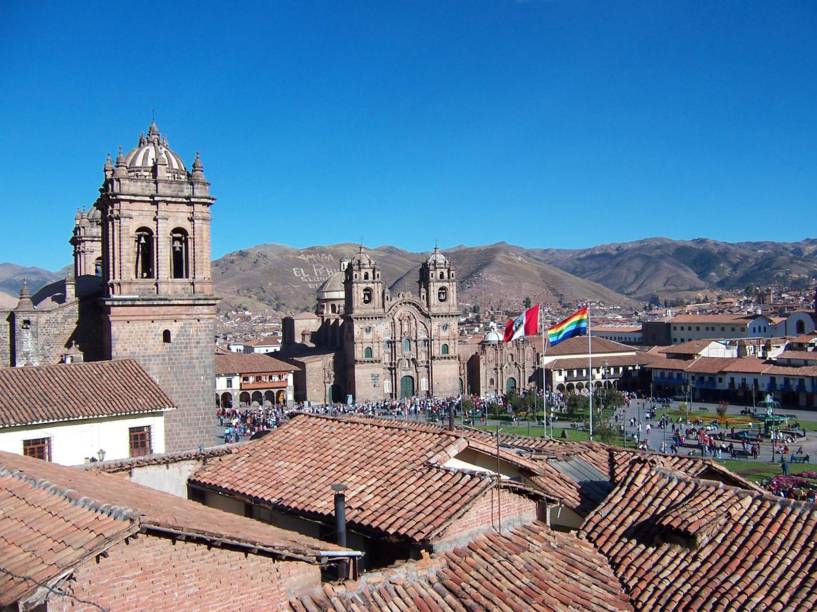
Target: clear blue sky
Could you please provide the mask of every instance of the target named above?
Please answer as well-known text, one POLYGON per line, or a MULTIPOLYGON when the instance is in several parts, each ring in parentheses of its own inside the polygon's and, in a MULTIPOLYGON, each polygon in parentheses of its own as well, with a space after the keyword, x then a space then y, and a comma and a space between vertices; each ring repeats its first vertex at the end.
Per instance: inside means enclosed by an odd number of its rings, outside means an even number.
POLYGON ((662 235, 678 238, 709 237, 726 240, 798 240, 817 233, 817 2, 659 2, 450 0, 347 2, 42 2, 0 1, 0 202, 5 217, 0 259, 56 269, 70 261, 69 237, 76 209, 92 204, 100 184, 105 153, 133 147, 155 111, 159 127, 189 166, 198 149, 215 194, 213 256, 266 241, 301 246, 348 241, 428 251, 437 238, 442 246, 507 241, 525 246, 576 247, 662 235))

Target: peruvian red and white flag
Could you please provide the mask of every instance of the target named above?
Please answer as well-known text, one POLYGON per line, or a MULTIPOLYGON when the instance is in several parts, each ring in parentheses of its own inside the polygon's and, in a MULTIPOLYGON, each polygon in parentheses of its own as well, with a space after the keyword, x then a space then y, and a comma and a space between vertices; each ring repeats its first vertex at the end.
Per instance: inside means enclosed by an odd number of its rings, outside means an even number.
POLYGON ((514 319, 507 322, 504 331, 504 342, 509 342, 524 336, 532 336, 538 334, 539 309, 539 305, 537 304, 526 310, 514 319))

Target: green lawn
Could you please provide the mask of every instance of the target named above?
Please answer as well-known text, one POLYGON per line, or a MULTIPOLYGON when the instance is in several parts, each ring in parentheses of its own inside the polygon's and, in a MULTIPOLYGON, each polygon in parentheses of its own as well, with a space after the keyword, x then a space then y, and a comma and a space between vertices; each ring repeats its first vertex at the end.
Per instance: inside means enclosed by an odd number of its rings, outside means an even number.
MULTIPOLYGON (((554 438, 559 439, 564 439, 568 441, 585 441, 589 440, 589 434, 586 430, 582 430, 570 428, 564 428, 554 427, 553 432, 554 438), (565 438, 561 437, 563 432, 565 432, 565 438)), ((529 434, 527 425, 521 425, 513 426, 504 424, 501 428, 503 434, 525 436, 530 435, 536 437, 541 437, 543 433, 542 427, 531 425, 529 434)), ((477 428, 495 434, 496 426, 477 426, 477 428)), ((613 442, 613 445, 622 446, 620 438, 613 442)), ((628 446, 633 446, 631 441, 628 446)))
MULTIPOLYGON (((752 481, 756 482, 767 479, 778 475, 782 475, 781 467, 779 463, 756 461, 734 460, 717 460, 732 471, 752 481)), ((789 475, 795 475, 804 471, 813 471, 817 472, 817 464, 793 464, 789 463, 789 475)))

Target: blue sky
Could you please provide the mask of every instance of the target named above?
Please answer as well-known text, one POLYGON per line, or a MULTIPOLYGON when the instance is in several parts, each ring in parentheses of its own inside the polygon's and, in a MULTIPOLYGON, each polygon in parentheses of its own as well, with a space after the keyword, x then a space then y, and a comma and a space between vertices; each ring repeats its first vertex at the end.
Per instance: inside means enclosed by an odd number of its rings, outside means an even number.
POLYGON ((725 240, 796 240, 815 235, 814 211, 817 200, 817 2, 659 2, 434 0, 427 2, 43 2, 7 0, 0 4, 0 204, 6 216, 0 259, 55 269, 71 261, 68 242, 75 210, 92 204, 100 184, 105 153, 133 147, 155 109, 157 124, 188 165, 199 150, 215 194, 213 255, 269 241, 300 246, 348 241, 428 251, 437 238, 442 246, 484 244, 503 240, 529 247, 579 247, 658 235, 680 238, 708 237, 725 240))

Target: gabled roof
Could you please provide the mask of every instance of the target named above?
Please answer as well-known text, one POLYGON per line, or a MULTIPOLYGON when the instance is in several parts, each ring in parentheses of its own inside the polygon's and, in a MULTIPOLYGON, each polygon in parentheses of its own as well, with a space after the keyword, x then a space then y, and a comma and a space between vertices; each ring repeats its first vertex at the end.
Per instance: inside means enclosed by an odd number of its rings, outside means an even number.
POLYGON ((291 609, 300 612, 319 610, 436 610, 453 611, 480 610, 628 610, 632 609, 606 559, 585 542, 570 534, 554 532, 539 522, 500 534, 492 533, 479 536, 466 546, 442 553, 437 553, 420 561, 410 561, 393 569, 363 575, 359 581, 342 584, 325 584, 323 588, 291 600, 291 609))
POLYGON ((215 355, 215 364, 216 374, 244 374, 274 372, 291 372, 299 370, 300 368, 264 353, 239 353, 229 352, 215 355))
POLYGON ((712 343, 718 341, 713 339, 702 339, 700 340, 694 340, 676 344, 661 347, 657 349, 657 353, 669 354, 692 355, 696 356, 699 354, 712 343))
POLYGON ((172 401, 159 386, 135 360, 115 360, 84 363, 0 368, 0 427, 4 427, 165 411, 174 408, 172 401))
POLYGON ((211 545, 230 545, 254 554, 261 552, 281 558, 319 562, 327 551, 344 551, 337 546, 236 515, 209 508, 201 504, 144 487, 121 477, 64 466, 0 451, 0 569, 0 607, 28 596, 43 584, 62 578, 74 567, 138 531, 174 536, 211 545))
MULTIPOLYGON (((588 351, 588 336, 575 336, 559 343, 554 346, 547 346, 545 353, 546 357, 562 356, 569 355, 586 355, 588 351)), ((632 353, 637 351, 634 347, 597 336, 592 336, 590 342, 592 353, 600 356, 605 353, 632 353)))
POLYGON ((777 355, 776 359, 791 359, 817 362, 817 351, 789 350, 785 350, 778 355, 777 355))
MULTIPOLYGON (((279 510, 322 521, 331 520, 334 512, 331 485, 342 483, 348 486, 346 515, 350 528, 380 536, 388 535, 424 543, 439 535, 483 494, 495 486, 495 478, 490 474, 446 468, 444 464, 470 446, 467 438, 436 426, 408 425, 399 421, 350 417, 339 419, 302 413, 260 440, 248 443, 234 453, 211 460, 191 477, 190 483, 247 499, 279 510)), ((534 474, 539 470, 535 464, 502 450, 501 457, 534 474)), ((504 480, 502 485, 541 499, 545 495, 504 480)), ((489 443, 477 440, 472 446, 477 450, 489 443)))
POLYGON ((817 508, 813 505, 687 476, 673 470, 644 463, 635 467, 583 524, 580 534, 606 556, 636 609, 813 609, 817 606, 817 554, 813 545, 817 538, 817 508))

